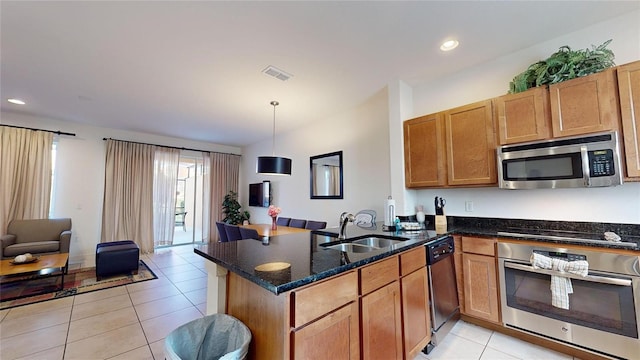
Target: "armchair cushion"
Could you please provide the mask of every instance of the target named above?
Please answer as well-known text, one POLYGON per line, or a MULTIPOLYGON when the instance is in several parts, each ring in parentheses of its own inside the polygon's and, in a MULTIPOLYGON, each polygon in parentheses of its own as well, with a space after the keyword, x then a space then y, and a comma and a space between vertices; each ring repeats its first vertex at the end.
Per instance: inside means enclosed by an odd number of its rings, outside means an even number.
POLYGON ((7 229, 7 235, 1 236, 2 244, 0 255, 3 259, 11 258, 28 252, 34 254, 69 253, 71 234, 71 218, 65 218, 63 219, 46 219, 24 220, 12 220, 7 229))

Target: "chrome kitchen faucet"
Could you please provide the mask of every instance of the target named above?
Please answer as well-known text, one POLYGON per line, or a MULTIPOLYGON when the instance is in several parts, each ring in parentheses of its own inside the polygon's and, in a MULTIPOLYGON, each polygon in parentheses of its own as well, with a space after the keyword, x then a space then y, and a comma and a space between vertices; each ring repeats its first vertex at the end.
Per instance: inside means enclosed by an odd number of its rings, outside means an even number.
POLYGON ((349 221, 353 222, 355 218, 354 215, 346 212, 343 212, 340 216, 340 230, 339 234, 338 239, 342 240, 346 239, 346 226, 349 221))

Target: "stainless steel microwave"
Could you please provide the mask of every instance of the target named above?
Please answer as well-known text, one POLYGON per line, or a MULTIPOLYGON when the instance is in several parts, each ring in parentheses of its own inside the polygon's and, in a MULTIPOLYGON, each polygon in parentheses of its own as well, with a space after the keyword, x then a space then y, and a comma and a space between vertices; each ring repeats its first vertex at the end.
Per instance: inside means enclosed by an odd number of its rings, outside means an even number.
POLYGON ((497 150, 499 184, 499 188, 512 189, 567 188, 600 187, 620 185, 623 181, 620 164, 620 156, 618 136, 617 132, 605 132, 581 136, 564 138, 545 141, 531 142, 501 146, 497 150))

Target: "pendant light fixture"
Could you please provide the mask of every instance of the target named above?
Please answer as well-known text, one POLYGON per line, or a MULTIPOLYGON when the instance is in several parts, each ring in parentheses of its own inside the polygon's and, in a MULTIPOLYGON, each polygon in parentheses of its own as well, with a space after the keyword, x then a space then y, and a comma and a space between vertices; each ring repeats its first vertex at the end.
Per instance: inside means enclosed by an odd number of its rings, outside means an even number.
POLYGON ((273 107, 273 128, 272 151, 272 156, 258 156, 257 163, 256 172, 260 174, 271 175, 291 175, 291 168, 292 160, 288 158, 275 156, 275 108, 280 104, 276 101, 271 101, 270 103, 273 107))

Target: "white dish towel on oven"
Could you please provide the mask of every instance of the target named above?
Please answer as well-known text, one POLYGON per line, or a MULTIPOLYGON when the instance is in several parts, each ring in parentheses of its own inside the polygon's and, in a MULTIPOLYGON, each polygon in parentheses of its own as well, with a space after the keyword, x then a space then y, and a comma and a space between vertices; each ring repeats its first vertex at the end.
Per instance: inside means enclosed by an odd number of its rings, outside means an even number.
MULTIPOLYGON (((544 255, 536 253, 532 253, 530 260, 531 264, 536 269, 549 269, 562 273, 566 272, 582 276, 588 275, 588 262, 585 260, 573 261, 569 261, 548 257, 544 255)), ((550 288, 552 295, 552 306, 564 309, 569 309, 569 294, 573 294, 573 288, 570 278, 559 275, 551 275, 551 283, 550 288)))

